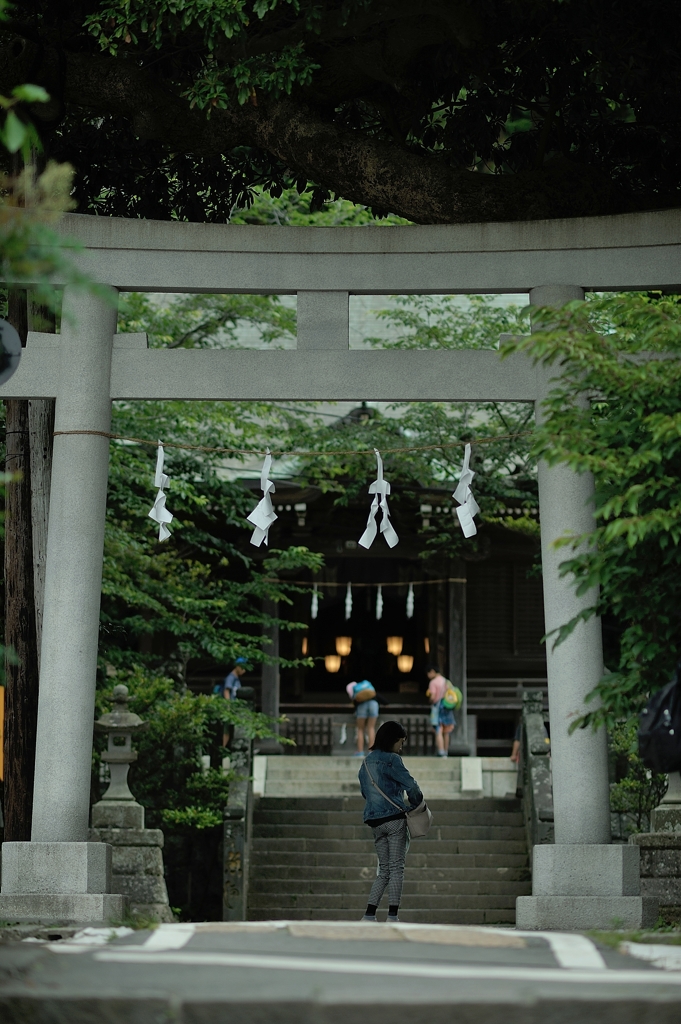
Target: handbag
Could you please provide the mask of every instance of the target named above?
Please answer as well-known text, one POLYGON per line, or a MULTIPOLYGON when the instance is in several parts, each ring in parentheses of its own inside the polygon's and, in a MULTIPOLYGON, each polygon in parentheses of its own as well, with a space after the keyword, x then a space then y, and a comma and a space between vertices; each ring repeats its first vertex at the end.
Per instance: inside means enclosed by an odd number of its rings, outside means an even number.
MULTIPOLYGON (((431 826, 433 818, 432 814, 426 803, 424 798, 419 805, 411 810, 404 812, 406 818, 409 834, 411 839, 421 838, 426 836, 431 826)), ((405 811, 386 795, 373 778, 365 760, 363 765, 373 785, 386 800, 400 811, 405 811)))

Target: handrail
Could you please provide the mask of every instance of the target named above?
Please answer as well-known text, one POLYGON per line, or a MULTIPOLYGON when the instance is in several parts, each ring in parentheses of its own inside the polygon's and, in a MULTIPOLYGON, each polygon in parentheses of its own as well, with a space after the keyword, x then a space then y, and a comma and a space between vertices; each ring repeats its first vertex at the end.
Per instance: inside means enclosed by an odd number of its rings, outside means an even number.
POLYGON ((544 723, 542 691, 526 691, 523 695, 522 723, 520 753, 518 765, 518 789, 523 799, 523 812, 529 853, 535 845, 554 843, 554 818, 550 754, 550 740, 544 723))
POLYGON ((253 741, 237 726, 231 746, 231 759, 230 768, 238 775, 230 787, 228 800, 225 812, 223 840, 223 921, 245 921, 247 916, 250 850, 253 810, 252 766, 253 762, 253 741))

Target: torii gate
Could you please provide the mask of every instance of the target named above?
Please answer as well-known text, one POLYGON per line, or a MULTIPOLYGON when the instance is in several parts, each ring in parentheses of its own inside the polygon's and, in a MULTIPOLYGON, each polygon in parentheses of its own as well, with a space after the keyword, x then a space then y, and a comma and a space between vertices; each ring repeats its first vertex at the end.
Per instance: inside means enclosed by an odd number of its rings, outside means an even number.
MULTIPOLYGON (((529 293, 531 304, 558 307, 588 291, 678 287, 681 276, 681 210, 597 218, 456 226, 335 228, 261 227, 155 222, 72 215, 64 217, 63 232, 85 246, 78 262, 90 276, 116 291, 298 294, 297 351, 235 350, 147 350, 144 335, 116 335, 116 307, 66 287, 61 336, 31 334, 18 371, 0 390, 1 398, 57 398, 47 553, 34 799, 31 843, 4 843, 0 918, 100 920, 120 915, 120 897, 109 895, 110 846, 88 842, 89 791, 109 444, 106 436, 68 431, 109 431, 112 399, 257 400, 361 400, 475 402, 497 400, 541 403, 552 375, 520 354, 501 362, 495 351, 349 351, 348 294, 529 293)), ((617 917, 628 927, 640 927, 644 910, 638 882, 638 847, 610 846, 608 774, 605 732, 567 730, 602 673, 601 624, 592 618, 556 649, 547 646, 556 844, 534 849, 533 896, 518 898, 517 924, 526 928, 604 927, 617 917)), ((557 575, 562 555, 550 546, 559 535, 590 529, 593 480, 562 467, 539 466, 539 494, 546 629, 551 632, 593 601, 593 594, 577 598, 571 583, 557 575)))

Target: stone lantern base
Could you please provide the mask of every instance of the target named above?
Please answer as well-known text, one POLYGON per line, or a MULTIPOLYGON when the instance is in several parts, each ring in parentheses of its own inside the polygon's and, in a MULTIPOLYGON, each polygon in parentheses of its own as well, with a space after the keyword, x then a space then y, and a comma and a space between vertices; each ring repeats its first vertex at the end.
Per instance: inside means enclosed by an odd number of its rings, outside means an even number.
POLYGON ((100 843, 89 844, 106 846, 112 850, 111 888, 128 899, 130 916, 142 919, 148 919, 162 923, 172 923, 175 919, 170 908, 165 880, 162 851, 164 836, 161 829, 145 829, 144 808, 135 801, 102 800, 92 806, 92 824, 91 837, 100 843))
POLYGON ((128 911, 126 896, 111 893, 112 848, 108 844, 77 842, 9 842, 2 845, 2 892, 0 896, 0 918, 14 922, 30 922, 52 924, 75 924, 120 923, 128 911))

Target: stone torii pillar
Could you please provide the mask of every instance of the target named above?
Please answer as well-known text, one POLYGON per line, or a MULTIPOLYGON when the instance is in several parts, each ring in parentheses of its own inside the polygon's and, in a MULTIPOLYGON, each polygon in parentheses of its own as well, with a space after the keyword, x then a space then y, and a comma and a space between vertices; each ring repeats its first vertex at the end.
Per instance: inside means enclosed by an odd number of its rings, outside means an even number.
POLYGON ((123 917, 124 897, 111 894, 111 845, 88 842, 90 779, 109 448, 108 437, 59 431, 110 431, 111 414, 110 381, 112 347, 117 318, 116 293, 111 291, 111 301, 67 287, 64 293, 61 335, 54 338, 60 349, 60 377, 57 392, 52 482, 48 533, 34 796, 31 842, 3 843, 0 917, 16 920, 107 921, 123 917))
MULTIPOLYGON (((538 472, 542 561, 547 661, 555 833, 555 844, 533 847, 533 895, 517 899, 516 922, 519 929, 581 929, 607 927, 615 918, 631 929, 654 923, 658 907, 640 897, 639 852, 635 846, 611 845, 607 740, 605 729, 578 729, 570 734, 569 726, 590 707, 584 702, 603 674, 601 619, 594 617, 582 623, 558 647, 550 634, 598 599, 594 590, 578 597, 571 578, 559 576, 559 565, 569 557, 568 549, 554 548, 554 541, 565 534, 579 535, 593 529, 594 481, 590 473, 578 474, 563 465, 550 467, 542 461, 538 472)), ((558 308, 585 295, 580 287, 551 285, 534 288, 530 293, 531 304, 558 308)), ((536 420, 542 419, 541 404, 557 371, 538 366, 536 420)))

